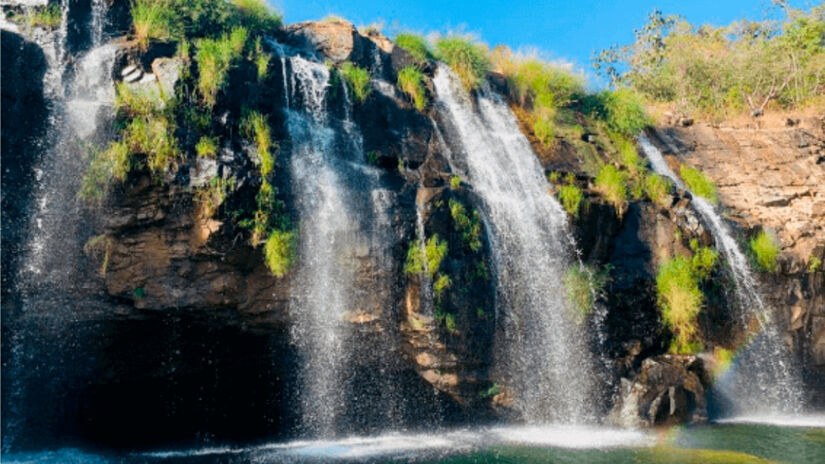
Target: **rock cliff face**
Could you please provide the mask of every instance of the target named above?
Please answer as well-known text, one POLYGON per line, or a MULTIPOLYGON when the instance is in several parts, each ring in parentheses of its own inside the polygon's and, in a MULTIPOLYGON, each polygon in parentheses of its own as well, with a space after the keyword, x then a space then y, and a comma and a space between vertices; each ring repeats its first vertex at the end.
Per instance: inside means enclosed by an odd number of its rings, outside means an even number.
MULTIPOLYGON (((820 391, 825 373, 825 292, 822 266, 813 263, 822 262, 825 255, 825 137, 822 114, 801 118, 776 116, 751 122, 713 127, 704 123, 689 127, 665 126, 654 131, 674 168, 686 164, 704 171, 717 185, 721 202, 728 213, 728 219, 739 227, 743 244, 760 229, 768 230, 778 238, 781 248, 778 273, 759 275, 764 295, 780 317, 782 326, 787 328, 787 343, 798 355, 806 371, 809 391, 820 391)), ((824 400, 819 394, 814 400, 819 404, 824 400)))
MULTIPOLYGON (((217 159, 182 162, 169 182, 159 182, 146 171, 135 171, 94 214, 93 232, 77 238, 77 248, 100 236, 74 270, 88 279, 50 302, 61 315, 25 313, 17 268, 25 253, 9 245, 23 240, 28 230, 32 161, 44 147, 35 142, 50 110, 40 82, 48 66, 41 49, 54 43, 40 44, 3 30, 3 280, 4 360, 12 353, 6 340, 52 328, 52 338, 66 337, 63 343, 21 344, 26 360, 13 367, 17 383, 42 386, 16 399, 4 388, 3 406, 15 403, 16 411, 4 413, 4 426, 32 439, 16 446, 88 440, 129 447, 201 440, 246 440, 294 434, 298 420, 290 402, 300 388, 293 379, 300 358, 289 334, 295 318, 288 303, 297 284, 294 273, 275 279, 266 267, 260 246, 254 248, 227 216, 205 208, 194 192, 215 174, 238 179, 237 189, 226 201, 225 212, 253 203, 257 188, 249 145, 235 131, 243 102, 258 98, 267 103, 274 134, 286 152, 291 146, 285 123, 284 61, 271 59, 267 80, 258 82, 250 65, 234 68, 213 112, 224 142, 217 159), (58 368, 31 369, 35 355, 58 368), (57 405, 39 403, 40 396, 58 396, 57 405)), ((349 374, 351 382, 383 376, 397 376, 407 402, 398 422, 411 426, 510 416, 510 393, 491 377, 496 326, 490 245, 481 224, 481 246, 468 246, 450 209, 458 201, 470 216, 479 203, 471 187, 450 185, 451 172, 438 131, 437 111, 418 112, 394 87, 399 70, 413 62, 408 54, 378 33, 361 34, 347 21, 323 21, 286 26, 277 41, 335 63, 351 61, 372 71, 375 89, 364 103, 354 106, 352 119, 363 135, 363 147, 388 178, 391 257, 397 272, 385 277, 363 255, 352 272, 363 294, 346 318, 360 353, 349 374), (449 251, 442 264, 452 283, 443 295, 433 296, 431 280, 402 271, 412 242, 420 235, 445 239, 449 251), (387 277, 390 289, 373 284, 387 277)), ((649 426, 706 420, 708 377, 700 358, 663 356, 670 342, 656 306, 655 273, 662 259, 688 249, 691 238, 712 246, 712 238, 692 209, 689 194, 675 191, 666 207, 643 201, 632 202, 622 215, 601 201, 571 153, 562 151, 544 161, 545 169, 575 172, 591 203, 572 224, 583 262, 611 267, 612 279, 588 323, 594 350, 603 354, 605 377, 616 396, 592 407, 604 413, 612 407, 615 421, 649 426)), ((822 127, 808 121, 792 128, 768 129, 660 128, 657 140, 680 162, 699 167, 719 184, 722 202, 745 233, 764 227, 774 230, 784 245, 781 273, 762 279, 775 306, 786 313, 789 338, 814 382, 821 382, 825 363, 825 288, 822 271, 807 273, 809 257, 825 258, 825 181, 822 127)), ((172 44, 159 44, 142 53, 120 39, 113 80, 137 80, 170 91, 179 77, 172 44)), ((699 322, 712 341, 736 336, 726 311, 723 291, 712 296, 699 322)), ((285 213, 295 219, 297 199, 285 194, 285 213)), ((332 94, 329 112, 341 112, 343 93, 332 94)), ((110 24, 122 34, 122 11, 116 10, 110 24)), ((289 193, 292 180, 283 176, 276 188, 289 193)), ((370 422, 356 424, 361 431, 382 427, 370 422)))

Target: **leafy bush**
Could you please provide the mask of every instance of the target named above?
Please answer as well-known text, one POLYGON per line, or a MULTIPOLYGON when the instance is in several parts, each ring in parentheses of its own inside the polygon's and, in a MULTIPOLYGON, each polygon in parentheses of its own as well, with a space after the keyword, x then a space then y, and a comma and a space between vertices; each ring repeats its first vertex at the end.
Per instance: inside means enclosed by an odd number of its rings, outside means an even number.
POLYGON ((409 274, 422 274, 427 272, 431 279, 438 271, 442 261, 447 254, 448 250, 447 242, 439 239, 437 234, 429 238, 426 242, 423 251, 420 240, 415 240, 410 243, 405 264, 405 272, 409 274))
POLYGON ((232 4, 236 7, 241 24, 254 31, 262 33, 271 32, 277 29, 281 26, 281 19, 279 15, 270 8, 264 0, 232 0, 232 4))
POLYGON ((280 230, 276 230, 271 232, 266 241, 264 248, 265 261, 267 266, 272 274, 277 277, 283 277, 287 273, 294 263, 296 255, 296 238, 293 232, 280 230))
POLYGON ((774 236, 763 230, 758 235, 750 240, 750 247, 753 259, 759 269, 765 272, 775 272, 777 269, 777 258, 780 252, 780 248, 774 236))
POLYGON ((412 55, 416 65, 423 68, 433 57, 429 44, 422 36, 411 33, 401 33, 396 36, 394 41, 395 45, 400 47, 412 55))
POLYGON ((218 151, 218 138, 214 137, 202 136, 199 140, 195 146, 196 155, 199 157, 215 159, 218 151))
POLYGON ((822 265, 822 261, 817 257, 815 256, 811 256, 809 260, 809 264, 807 270, 808 273, 812 274, 816 272, 821 269, 822 265))
POLYGON ((355 101, 362 102, 368 97, 372 90, 370 82, 370 75, 368 70, 355 65, 348 61, 340 64, 340 72, 353 96, 355 101))
POLYGON ((125 180, 131 169, 131 157, 127 145, 122 142, 111 142, 105 150, 91 149, 91 158, 89 166, 82 180, 80 189, 78 194, 81 199, 99 204, 104 201, 113 182, 125 180))
POLYGON ((241 122, 241 130, 245 137, 253 141, 260 159, 260 171, 262 178, 266 178, 274 168, 274 158, 271 152, 273 145, 269 123, 264 115, 256 111, 252 111, 247 114, 241 122))
POLYGON ((449 205, 451 215, 455 229, 461 234, 464 242, 472 251, 477 252, 482 248, 481 233, 481 219, 478 211, 474 210, 472 216, 468 216, 464 205, 460 202, 450 198, 449 205))
POLYGON ((425 77, 423 73, 414 66, 408 66, 399 71, 397 84, 399 88, 411 98, 415 106, 419 111, 423 111, 427 107, 428 101, 425 86, 425 77))
POLYGON ((718 198, 716 186, 705 174, 698 170, 683 164, 680 169, 680 174, 689 190, 694 194, 704 198, 714 204, 718 203, 718 198))
POLYGON ((233 28, 230 34, 224 34, 216 39, 200 39, 196 41, 197 50, 196 57, 199 73, 198 88, 205 103, 210 107, 215 105, 218 91, 225 85, 226 77, 234 61, 241 58, 247 34, 246 28, 233 28))
POLYGON ((142 50, 146 50, 150 40, 170 40, 175 36, 176 20, 177 16, 174 2, 167 0, 134 0, 131 6, 131 11, 133 22, 133 27, 136 40, 142 50))
POLYGON ((579 187, 573 184, 568 184, 558 188, 558 196, 565 210, 573 217, 578 217, 583 200, 583 192, 579 187))
POLYGON ((825 49, 822 38, 825 33, 825 5, 814 6, 807 12, 790 7, 787 2, 773 2, 784 6, 785 20, 738 21, 724 27, 694 26, 674 16, 666 16, 656 9, 650 15, 648 24, 636 31, 634 44, 607 49, 594 58, 594 66, 614 83, 630 85, 654 101, 672 104, 680 111, 695 112, 717 118, 740 114, 745 110, 760 113, 771 105, 787 108, 818 104, 825 93, 825 49))
POLYGON ((627 200, 627 174, 610 164, 605 164, 600 170, 596 178, 596 189, 602 195, 615 207, 619 214, 623 213, 627 200))
POLYGON ((447 63, 459 78, 466 90, 474 90, 482 84, 491 65, 486 49, 482 46, 473 42, 469 37, 450 36, 439 39, 436 43, 436 54, 437 58, 447 63))
POLYGON ((654 173, 650 173, 644 177, 644 191, 648 198, 659 206, 664 207, 670 206, 671 194, 673 186, 669 179, 654 173))
POLYGON ((454 175, 450 177, 449 185, 450 183, 450 188, 454 190, 460 188, 462 180, 460 176, 454 175))
POLYGON ((572 308, 572 314, 575 321, 579 324, 583 323, 587 316, 592 311, 596 298, 601 295, 605 286, 609 281, 609 269, 600 270, 596 270, 587 266, 573 266, 566 272, 564 282, 567 294, 568 301, 572 308))
POLYGON ((609 129, 628 138, 632 138, 638 135, 650 122, 644 108, 642 100, 636 92, 626 87, 622 87, 612 91, 607 90, 602 92, 600 96, 603 112, 603 117, 609 129))

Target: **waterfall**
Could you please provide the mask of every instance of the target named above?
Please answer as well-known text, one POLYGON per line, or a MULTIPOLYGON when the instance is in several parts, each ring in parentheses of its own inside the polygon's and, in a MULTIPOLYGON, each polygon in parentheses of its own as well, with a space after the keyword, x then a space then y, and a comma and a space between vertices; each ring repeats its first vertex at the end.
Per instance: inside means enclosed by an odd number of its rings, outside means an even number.
POLYGON ((482 207, 489 229, 497 291, 496 311, 501 331, 496 340, 495 372, 515 394, 515 407, 528 422, 576 423, 593 419, 588 410, 594 384, 590 355, 583 335, 569 317, 564 285, 565 273, 572 262, 574 243, 568 229, 566 213, 550 193, 540 164, 506 104, 487 88, 477 95, 477 110, 453 73, 441 64, 434 78, 439 112, 444 120, 452 123, 457 150, 453 150, 451 164, 455 166, 467 166, 466 173, 460 173, 482 200, 482 207))
POLYGON ((292 140, 289 169, 300 222, 300 240, 297 269, 292 284, 290 310, 296 319, 291 336, 302 358, 299 376, 303 430, 308 435, 328 437, 366 423, 393 423, 398 413, 394 386, 387 371, 358 376, 354 373, 366 357, 382 357, 382 350, 372 351, 364 346, 354 325, 384 312, 396 265, 389 250, 395 241, 389 210, 394 201, 392 191, 382 188, 381 171, 366 164, 362 137, 352 117, 352 106, 344 87, 334 90, 344 94, 343 120, 335 120, 331 110, 330 72, 325 64, 295 55, 286 58, 291 74, 290 79, 283 78, 287 105, 285 112, 287 129, 292 140), (375 390, 371 395, 360 395, 356 392, 363 388, 375 390))
MULTIPOLYGON (((758 333, 740 353, 731 370, 717 382, 714 392, 720 395, 732 415, 794 413, 802 410, 802 391, 795 374, 790 354, 785 346, 779 325, 773 319, 770 309, 765 306, 745 255, 723 219, 710 202, 699 196, 693 195, 692 203, 709 227, 717 247, 726 259, 734 283, 737 302, 741 309, 739 314, 742 327, 750 327, 752 321, 758 321, 758 333)), ((643 133, 639 138, 639 144, 656 173, 670 178, 678 188, 686 190, 686 186, 669 167, 661 152, 643 133)))

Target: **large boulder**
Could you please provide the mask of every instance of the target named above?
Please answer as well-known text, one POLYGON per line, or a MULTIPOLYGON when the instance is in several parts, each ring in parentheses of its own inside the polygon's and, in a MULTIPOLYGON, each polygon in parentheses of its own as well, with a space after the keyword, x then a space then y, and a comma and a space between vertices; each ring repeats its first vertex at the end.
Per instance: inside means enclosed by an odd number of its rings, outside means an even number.
POLYGON ((662 355, 644 360, 637 375, 633 379, 622 378, 616 401, 610 415, 610 421, 616 425, 626 427, 639 427, 668 426, 686 423, 701 423, 707 421, 707 403, 705 394, 709 379, 701 359, 694 356, 682 356, 662 355))

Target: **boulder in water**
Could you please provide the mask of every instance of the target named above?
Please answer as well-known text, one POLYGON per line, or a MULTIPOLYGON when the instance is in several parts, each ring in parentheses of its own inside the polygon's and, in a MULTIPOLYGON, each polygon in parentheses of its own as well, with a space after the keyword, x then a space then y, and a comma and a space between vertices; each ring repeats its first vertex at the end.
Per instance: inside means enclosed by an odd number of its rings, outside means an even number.
POLYGON ((705 391, 709 381, 701 359, 694 356, 663 355, 645 359, 642 363, 639 373, 632 379, 622 378, 617 400, 610 415, 610 419, 615 425, 628 427, 653 426, 667 426, 685 423, 702 423, 707 421, 707 413, 705 391))

